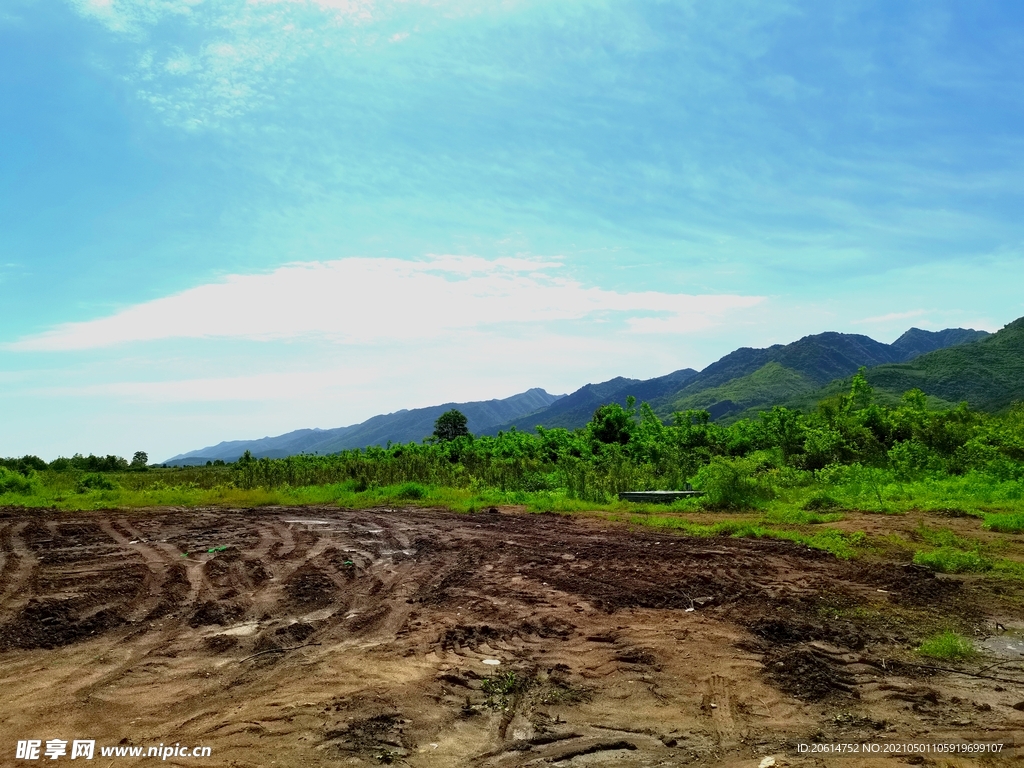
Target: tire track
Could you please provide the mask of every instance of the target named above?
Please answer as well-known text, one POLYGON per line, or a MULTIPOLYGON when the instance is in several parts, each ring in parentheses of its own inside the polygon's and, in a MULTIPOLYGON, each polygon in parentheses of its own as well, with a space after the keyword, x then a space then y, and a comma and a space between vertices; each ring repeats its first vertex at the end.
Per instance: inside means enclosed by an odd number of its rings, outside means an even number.
POLYGON ((140 602, 130 608, 126 618, 129 623, 135 623, 143 620, 154 611, 163 598, 168 575, 168 567, 163 557, 150 547, 142 543, 143 535, 131 527, 123 520, 119 520, 115 523, 135 539, 129 539, 123 532, 116 530, 114 522, 102 520, 99 527, 129 555, 136 555, 141 558, 147 569, 146 576, 139 591, 144 596, 140 602))
MULTIPOLYGON (((190 587, 189 595, 184 599, 183 608, 196 603, 202 598, 214 596, 215 590, 206 577, 204 570, 205 561, 184 557, 176 546, 166 541, 154 541, 152 546, 145 544, 141 545, 156 555, 166 567, 172 567, 183 562, 190 587)), ((139 540, 146 538, 144 534, 124 519, 119 519, 118 524, 139 540)))
POLYGON ((38 559, 22 538, 22 534, 29 525, 28 521, 6 527, 3 532, 4 548, 7 552, 4 581, 0 588, 0 616, 13 614, 29 601, 30 593, 25 588, 39 565, 38 559))

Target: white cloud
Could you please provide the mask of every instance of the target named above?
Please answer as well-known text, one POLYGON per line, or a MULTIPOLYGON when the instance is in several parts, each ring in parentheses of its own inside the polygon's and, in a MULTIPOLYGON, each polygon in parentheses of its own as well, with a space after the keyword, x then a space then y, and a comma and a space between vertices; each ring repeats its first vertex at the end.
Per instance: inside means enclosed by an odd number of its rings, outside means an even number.
POLYGON ((762 297, 734 295, 686 295, 652 291, 623 293, 585 285, 564 274, 557 263, 522 259, 487 260, 476 257, 440 256, 420 261, 358 258, 290 264, 265 274, 229 276, 219 282, 196 287, 177 294, 129 307, 108 317, 62 325, 7 345, 7 349, 27 351, 78 350, 176 338, 233 338, 262 340, 308 338, 324 338, 346 344, 373 344, 444 338, 460 332, 497 326, 530 327, 564 321, 595 320, 624 322, 632 333, 686 333, 717 325, 731 312, 758 304, 762 297))

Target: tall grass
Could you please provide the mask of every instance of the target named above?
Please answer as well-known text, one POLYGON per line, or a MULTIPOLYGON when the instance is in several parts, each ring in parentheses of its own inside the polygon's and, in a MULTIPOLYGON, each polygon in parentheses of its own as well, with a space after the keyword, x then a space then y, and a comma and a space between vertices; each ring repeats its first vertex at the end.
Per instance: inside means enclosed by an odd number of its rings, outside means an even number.
POLYGON ((930 658, 947 661, 959 661, 968 660, 976 656, 977 652, 970 639, 950 630, 946 630, 924 640, 918 648, 917 653, 930 658))

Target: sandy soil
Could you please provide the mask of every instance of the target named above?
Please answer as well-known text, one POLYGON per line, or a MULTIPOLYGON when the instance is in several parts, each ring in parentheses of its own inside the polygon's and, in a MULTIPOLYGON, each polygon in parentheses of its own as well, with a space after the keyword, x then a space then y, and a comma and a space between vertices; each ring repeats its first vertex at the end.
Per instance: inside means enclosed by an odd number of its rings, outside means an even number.
MULTIPOLYGON (((800 546, 776 541, 701 539, 513 511, 460 515, 439 510, 302 508, 286 509, 27 514, 0 513, 0 765, 31 765, 14 759, 17 739, 96 739, 99 745, 185 744, 211 746, 209 758, 167 758, 165 765, 258 766, 408 765, 413 766, 673 766, 844 765, 1010 765, 1024 758, 1011 744, 1024 740, 1024 681, 1013 662, 1024 650, 1004 641, 1000 665, 973 677, 910 666, 914 631, 947 621, 993 637, 1023 626, 1016 597, 999 588, 891 562, 845 563, 800 546), (933 754, 836 757, 799 753, 797 743, 931 744, 966 741, 1007 743, 1001 755, 984 759, 933 754)), ((91 764, 152 765, 156 759, 99 759, 91 764)))

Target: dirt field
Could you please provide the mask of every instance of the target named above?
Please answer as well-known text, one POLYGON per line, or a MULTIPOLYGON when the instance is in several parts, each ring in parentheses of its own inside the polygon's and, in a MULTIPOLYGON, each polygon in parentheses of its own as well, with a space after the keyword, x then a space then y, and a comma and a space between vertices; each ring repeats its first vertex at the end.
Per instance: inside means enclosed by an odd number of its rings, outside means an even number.
MULTIPOLYGON (((998 588, 895 563, 846 563, 797 545, 770 540, 703 539, 511 511, 458 515, 438 510, 249 509, 245 510, 163 510, 151 513, 0 513, 0 765, 31 765, 14 759, 17 739, 95 739, 98 745, 200 744, 213 750, 206 758, 169 757, 164 765, 251 766, 409 765, 414 766, 745 766, 774 765, 1011 765, 1024 757, 1011 747, 986 759, 928 754, 837 757, 798 753, 797 743, 1022 742, 1024 732, 1024 676, 1012 662, 1024 654, 1024 641, 1014 646, 1022 616, 1016 596, 998 588), (973 632, 1004 656, 980 678, 920 668, 910 649, 920 628, 950 625, 973 632)), ((99 758, 96 766, 154 764, 157 759, 99 758)), ((872 525, 908 525, 875 516, 872 525)))

